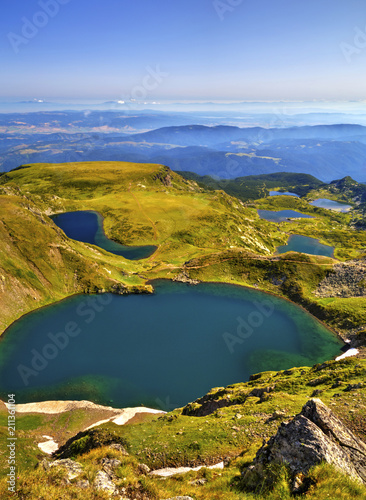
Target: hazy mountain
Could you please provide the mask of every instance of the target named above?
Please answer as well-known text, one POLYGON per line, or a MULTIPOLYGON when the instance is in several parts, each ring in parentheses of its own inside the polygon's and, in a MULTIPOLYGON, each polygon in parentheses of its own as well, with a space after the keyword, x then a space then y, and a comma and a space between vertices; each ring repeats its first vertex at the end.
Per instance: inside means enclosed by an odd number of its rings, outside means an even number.
MULTIPOLYGON (((191 171, 201 175, 211 175, 226 178, 281 172, 309 173, 325 182, 348 175, 359 181, 365 180, 366 152, 366 127, 346 124, 266 129, 261 127, 241 128, 233 126, 221 126, 189 125, 164 127, 141 133, 128 135, 120 132, 127 122, 136 126, 152 125, 152 121, 166 119, 160 116, 139 117, 123 116, 111 112, 110 121, 106 124, 98 113, 86 117, 81 113, 42 113, 32 114, 31 120, 20 115, 14 116, 8 128, 19 127, 22 131, 0 133, 0 170, 7 171, 25 163, 82 161, 89 160, 105 161, 109 160, 160 163, 180 171, 191 171), (95 132, 79 132, 78 118, 85 117, 83 126, 89 121, 88 127, 95 132), (58 132, 44 133, 45 129, 58 132), (63 131, 73 129, 73 134, 63 131), (93 127, 98 123, 102 125, 93 127)), ((0 132, 2 118, 0 114, 0 132)))

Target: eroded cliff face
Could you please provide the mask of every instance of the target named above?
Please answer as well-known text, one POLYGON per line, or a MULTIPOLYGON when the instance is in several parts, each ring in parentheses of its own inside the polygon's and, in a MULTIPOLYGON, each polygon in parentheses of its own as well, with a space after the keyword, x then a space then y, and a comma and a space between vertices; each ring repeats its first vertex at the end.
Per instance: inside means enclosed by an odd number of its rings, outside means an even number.
POLYGON ((258 450, 255 460, 245 473, 243 480, 249 487, 254 488, 265 479, 267 468, 273 464, 287 464, 292 476, 294 490, 301 490, 302 480, 312 467, 322 462, 326 462, 333 465, 341 472, 345 473, 358 482, 366 484, 366 445, 345 426, 320 399, 312 399, 305 404, 300 413, 287 423, 282 423, 275 435, 258 450))

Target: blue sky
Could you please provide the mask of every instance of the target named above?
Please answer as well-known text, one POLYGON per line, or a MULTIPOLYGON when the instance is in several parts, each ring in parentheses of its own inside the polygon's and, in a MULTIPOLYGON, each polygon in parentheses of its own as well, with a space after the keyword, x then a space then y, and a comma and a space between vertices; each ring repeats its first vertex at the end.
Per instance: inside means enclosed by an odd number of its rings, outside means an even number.
POLYGON ((107 0, 42 0, 13 0, 2 2, 0 22, 0 95, 7 97, 28 96, 48 99, 57 98, 139 99, 152 100, 172 99, 289 100, 336 99, 349 100, 365 98, 366 55, 366 5, 364 0, 107 0))

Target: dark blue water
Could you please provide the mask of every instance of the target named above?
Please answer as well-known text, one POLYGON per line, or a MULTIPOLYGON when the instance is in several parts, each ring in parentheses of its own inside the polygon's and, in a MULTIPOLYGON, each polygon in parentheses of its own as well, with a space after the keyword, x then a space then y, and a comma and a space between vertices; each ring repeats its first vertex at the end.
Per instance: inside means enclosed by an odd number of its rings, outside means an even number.
POLYGON ((313 218, 312 216, 298 212, 293 210, 289 210, 273 211, 259 209, 258 212, 260 218, 273 222, 280 222, 287 221, 291 218, 313 218))
POLYGON ((298 235, 291 235, 286 245, 280 246, 277 249, 276 253, 281 254, 286 252, 291 251, 309 254, 314 255, 319 255, 323 256, 332 257, 334 253, 334 247, 329 246, 322 244, 316 239, 304 236, 298 235))
POLYGON ((76 296, 28 315, 11 326, 0 343, 0 398, 12 392, 16 393, 18 403, 54 399, 87 399, 103 404, 112 403, 119 407, 142 404, 168 409, 186 404, 215 387, 248 380, 250 374, 265 370, 276 370, 322 362, 338 354, 342 345, 334 335, 310 315, 290 302, 254 290, 222 284, 201 284, 194 287, 179 283, 162 281, 153 283, 157 294, 121 296, 109 294, 97 296, 76 296))
POLYGON ((95 245, 111 253, 122 256, 127 259, 132 260, 137 260, 146 258, 152 255, 158 247, 154 246, 124 246, 107 238, 103 230, 103 219, 97 212, 91 211, 77 211, 64 213, 52 216, 54 223, 63 230, 68 237, 78 241, 95 245))
POLYGON ((269 192, 270 196, 286 195, 288 196, 301 197, 298 194, 290 192, 271 191, 269 191, 269 192))
POLYGON ((322 208, 334 210, 340 212, 345 212, 349 211, 352 207, 351 205, 347 205, 346 203, 341 203, 333 200, 325 199, 318 199, 311 202, 310 203, 311 205, 322 208))

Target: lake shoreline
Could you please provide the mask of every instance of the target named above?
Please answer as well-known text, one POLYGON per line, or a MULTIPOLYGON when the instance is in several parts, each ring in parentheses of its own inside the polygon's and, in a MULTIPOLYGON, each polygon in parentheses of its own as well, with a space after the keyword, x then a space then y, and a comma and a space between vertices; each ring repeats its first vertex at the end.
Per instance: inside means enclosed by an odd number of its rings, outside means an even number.
MULTIPOLYGON (((212 381, 208 380, 202 382, 203 388, 202 388, 199 383, 196 389, 200 391, 194 397, 190 396, 186 399, 177 400, 178 406, 184 405, 182 401, 191 401, 200 394, 206 393, 211 387, 220 385, 227 385, 231 383, 236 383, 245 380, 249 380, 249 376, 254 373, 257 373, 271 369, 274 370, 279 370, 286 369, 293 366, 313 366, 314 364, 326 362, 333 359, 341 353, 343 343, 337 335, 334 336, 334 332, 329 327, 309 313, 306 309, 301 306, 300 307, 292 301, 288 299, 283 303, 283 298, 274 293, 270 293, 259 290, 254 287, 240 285, 231 283, 214 281, 209 281, 201 282, 199 287, 200 291, 194 292, 193 284, 188 288, 181 283, 176 283, 172 288, 173 282, 171 279, 162 279, 156 280, 149 280, 149 284, 154 291, 155 294, 160 296, 156 303, 151 303, 150 299, 144 299, 144 304, 150 304, 147 308, 147 313, 149 318, 148 310, 151 312, 151 308, 155 308, 157 304, 167 304, 165 296, 169 301, 171 296, 176 304, 177 303, 179 308, 187 307, 187 302, 185 302, 184 295, 188 294, 193 297, 193 301, 197 304, 197 300, 202 300, 198 297, 201 295, 210 297, 210 301, 217 296, 217 299, 223 299, 227 301, 232 299, 238 303, 237 308, 239 307, 236 312, 231 312, 231 316, 233 324, 229 328, 223 324, 219 330, 219 337, 220 341, 224 340, 226 342, 226 337, 221 333, 226 331, 225 328, 233 332, 237 325, 234 320, 238 314, 243 314, 243 318, 248 318, 253 312, 253 307, 260 302, 268 309, 276 314, 271 321, 275 320, 276 324, 281 325, 281 315, 288 318, 293 317, 295 321, 294 325, 298 325, 292 333, 292 326, 288 326, 283 330, 290 339, 294 339, 294 342, 297 342, 297 331, 302 331, 302 337, 305 343, 299 351, 295 350, 293 352, 292 348, 288 349, 289 343, 283 344, 281 348, 277 339, 283 338, 277 335, 281 332, 279 330, 277 333, 278 327, 274 327, 274 322, 271 326, 271 323, 265 324, 264 331, 264 341, 258 349, 267 349, 269 354, 271 349, 279 349, 280 351, 289 352, 289 356, 298 354, 300 356, 305 356, 302 361, 300 358, 287 361, 285 359, 280 362, 276 361, 268 363, 264 363, 262 367, 259 362, 257 367, 253 365, 249 369, 249 364, 244 371, 240 368, 241 377, 236 371, 236 368, 233 369, 232 378, 227 373, 222 382, 216 380, 215 375, 212 381), (326 330, 324 339, 329 339, 328 341, 324 340, 324 346, 329 346, 324 348, 324 352, 317 351, 314 347, 318 342, 317 338, 318 332, 322 331, 322 326, 324 330, 326 330), (315 333, 314 338, 308 336, 308 330, 315 333), (264 298, 269 296, 273 297, 273 301, 264 298), (305 316, 303 318, 300 314, 305 314, 309 319, 307 320, 305 316), (279 316, 279 322, 277 322, 277 313, 279 316), (290 309, 291 304, 295 309, 290 309), (242 298, 243 302, 243 305, 240 304, 242 298), (182 295, 183 302, 180 300, 182 295), (308 328, 304 327, 306 323, 308 328), (286 302, 289 306, 285 306, 286 302), (315 323, 319 325, 318 328, 315 323), (280 346, 278 348, 274 345, 280 346), (312 351, 312 355, 307 355, 311 353, 312 351)), ((62 383, 58 389, 55 385, 57 390, 54 394, 53 398, 60 400, 78 399, 83 400, 88 399, 104 406, 106 401, 98 395, 94 398, 94 397, 88 388, 86 393, 83 389, 79 394, 79 390, 70 398, 70 393, 66 386, 63 388, 62 383)), ((23 391, 19 394, 20 402, 23 403, 40 400, 52 400, 52 392, 47 392, 43 394, 38 394, 39 399, 36 394, 39 389, 36 386, 33 391, 33 398, 31 394, 28 394, 32 397, 29 399, 24 398, 22 394, 23 391)), ((46 327, 47 331, 52 331, 52 325, 55 325, 64 320, 63 310, 61 307, 61 312, 62 316, 58 317, 56 312, 56 317, 54 314, 52 309, 45 317, 49 317, 49 323, 46 327)), ((205 318, 201 327, 206 327, 206 333, 202 338, 203 345, 207 341, 206 337, 209 336, 211 330, 207 324, 208 313, 212 318, 213 309, 206 309, 210 306, 206 304, 205 315, 203 317, 205 318)), ((120 401, 117 403, 121 408, 125 406, 131 406, 131 401, 123 395, 121 397, 121 402, 113 393, 113 387, 111 384, 111 393, 107 399, 120 401)), ((83 303, 84 297, 94 297, 98 294, 80 294, 73 294, 80 297, 77 302, 71 305, 71 310, 78 304, 83 303)), ((6 362, 9 366, 16 366, 18 362, 9 355, 11 357, 6 356, 4 359, 4 366, 6 366, 6 362)), ((120 348, 125 349, 125 353, 129 351, 130 341, 126 342, 126 340, 123 336, 121 342, 118 344, 120 348)), ((123 300, 120 306, 119 301, 115 302, 118 310, 124 303, 123 307, 130 310, 130 306, 123 300)), ((101 338, 100 333, 102 332, 98 328, 94 329, 96 338, 101 338)), ((140 401, 136 401, 137 403, 141 402, 148 407, 152 403, 147 404, 147 399, 141 399, 140 401)), ((137 307, 141 309, 140 303, 138 298, 136 298, 131 302, 137 304, 137 307)), ((228 343, 227 345, 231 354, 226 353, 226 357, 230 357, 234 353, 230 349, 228 343)), ((11 340, 9 345, 13 344, 17 345, 17 339, 11 340)), ((21 325, 21 332, 18 328, 14 333, 19 332, 20 338, 23 330, 21 325)), ((159 321, 155 321, 155 329, 159 327, 160 323, 159 321)), ((166 331, 165 327, 167 324, 165 319, 162 324, 165 332, 166 331)), ((230 361, 233 366, 240 367, 236 362, 230 361)), ((104 320, 108 322, 108 318, 113 318, 113 313, 104 320)), ((25 323, 26 331, 27 329, 27 324, 33 323, 29 321, 25 323)), ((197 330, 196 335, 200 337, 199 332, 202 330, 197 330)), ((109 303, 111 299, 106 298, 105 301, 109 303)), ((6 371, 4 382, 6 383, 7 378, 6 371)), ((157 393, 161 400, 163 400, 161 394, 157 393)), ((95 351, 97 360, 98 357, 98 351, 95 351)), ((136 385, 138 383, 139 377, 135 380, 136 385)), ((40 315, 41 321, 44 321, 42 315, 40 315)), ((17 390, 17 386, 15 386, 11 389, 17 390)), ((180 333, 187 333, 187 329, 180 333)), ((217 311, 213 316, 216 317, 218 313, 217 311)), ((11 372, 9 372, 8 376, 12 377, 11 372)), ((125 328, 124 332, 128 332, 129 330, 125 328)), ((166 312, 163 317, 167 317, 166 312)), ((198 305, 193 308, 194 311, 198 305)), ((292 345, 292 340, 290 340, 290 344, 292 345)), ((156 360, 160 359, 158 355, 156 360)), ((90 381, 93 386, 94 382, 90 381)), ((238 350, 237 356, 240 354, 238 350)), ((165 387, 163 383, 161 387, 165 387)), ((196 386, 192 385, 192 389, 196 386)), ((258 343, 258 340, 253 341, 258 343)), ((189 376, 186 382, 188 383, 189 376)), ((154 402, 151 406, 154 407, 154 402)), ((130 398, 127 391, 128 398, 130 398)), ((267 318, 267 314, 263 313, 266 316, 267 318)), ((149 334, 152 335, 153 331, 149 334)), ((27 362, 24 363, 28 366, 27 362)), ((287 326, 287 323, 283 324, 287 326)), ((284 342, 281 339, 280 342, 284 342)), ((23 363, 24 361, 18 361, 23 363)), ((96 387, 99 387, 98 383, 96 387)), ((199 310, 202 311, 201 307, 199 310)), ((215 343, 211 345, 216 345, 215 343)), ((34 333, 36 333, 35 329, 34 333)), ((252 338, 258 337, 256 336, 252 338)), ((160 387, 160 385, 156 386, 160 387)))
MULTIPOLYGON (((275 298, 282 299, 298 307, 311 316, 318 322, 326 328, 342 342, 346 345, 347 337, 343 337, 342 333, 326 324, 326 323, 308 311, 303 305, 292 300, 287 297, 280 295, 275 294, 274 292, 268 291, 263 289, 248 285, 242 285, 237 283, 233 283, 216 281, 201 281, 197 284, 215 284, 219 285, 223 284, 233 286, 231 287, 244 288, 250 290, 255 290, 262 293, 275 297, 275 298)), ((159 278, 155 279, 149 280, 146 283, 151 285, 155 281, 173 281, 173 279, 165 278, 159 278)), ((187 282, 181 282, 193 287, 197 285, 196 284, 187 282)))
POLYGON ((54 220, 54 217, 62 215, 70 214, 75 213, 84 213, 95 214, 97 217, 98 226, 98 230, 101 230, 103 237, 111 242, 121 246, 127 251, 131 251, 142 248, 147 247, 155 248, 150 254, 144 257, 137 259, 130 259, 122 255, 120 256, 128 260, 144 260, 149 258, 153 256, 156 251, 158 250, 158 246, 154 245, 126 245, 116 240, 109 237, 106 233, 104 227, 104 222, 105 218, 102 213, 96 210, 72 210, 74 211, 52 213, 46 215, 51 219, 55 225, 65 233, 66 237, 87 245, 93 245, 99 250, 101 249, 106 252, 111 253, 115 255, 119 255, 100 246, 95 243, 85 242, 69 237, 66 233, 64 229, 59 226, 54 220))
MULTIPOLYGON (((27 316, 35 312, 66 301, 72 297, 80 296, 91 297, 110 293, 114 295, 125 295, 156 294, 153 283, 157 281, 161 281, 174 282, 174 279, 168 278, 155 278, 151 279, 147 279, 144 285, 148 288, 132 291, 127 289, 123 294, 112 290, 107 290, 103 291, 99 290, 95 293, 87 293, 79 292, 68 295, 60 299, 33 309, 25 313, 10 324, 0 335, 0 345, 5 336, 12 327, 27 316)), ((255 290, 262 293, 284 300, 300 308, 305 312, 310 315, 326 328, 342 342, 346 343, 348 335, 340 332, 339 330, 332 327, 307 310, 303 305, 290 299, 291 298, 276 294, 273 292, 252 286, 236 283, 231 283, 224 281, 201 281, 198 283, 181 282, 193 287, 199 284, 224 284, 241 289, 255 290)), ((351 329, 349 333, 351 334, 351 329)))

